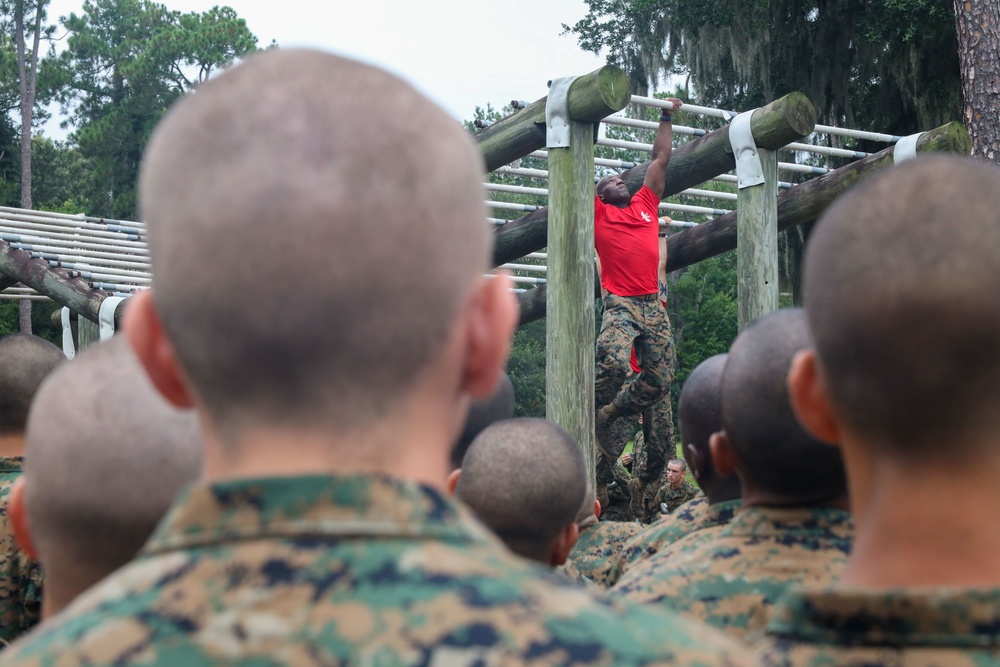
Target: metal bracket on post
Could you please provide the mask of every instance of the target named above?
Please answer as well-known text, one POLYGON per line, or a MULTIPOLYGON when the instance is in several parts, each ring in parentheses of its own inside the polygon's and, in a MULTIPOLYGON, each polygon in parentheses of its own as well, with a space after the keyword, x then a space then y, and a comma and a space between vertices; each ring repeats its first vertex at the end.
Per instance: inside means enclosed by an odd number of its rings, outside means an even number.
POLYGON ((738 188, 741 189, 762 184, 765 182, 763 171, 757 149, 751 132, 751 117, 755 110, 738 114, 731 122, 729 130, 729 138, 734 153, 737 176, 738 188))
POLYGON ((570 146, 570 121, 568 105, 568 95, 571 85, 578 77, 565 77, 553 80, 550 84, 549 93, 547 98, 545 114, 546 118, 546 148, 566 148, 570 146))
POLYGON ((99 323, 100 339, 102 342, 112 338, 115 331, 115 313, 118 305, 126 299, 123 297, 111 296, 104 299, 99 308, 99 323))
POLYGON ((76 353, 71 324, 71 310, 67 307, 61 308, 61 318, 63 333, 63 351, 65 356, 70 360, 74 359, 76 353))
POLYGON ((894 165, 917 157, 917 142, 923 133, 917 133, 899 139, 895 145, 893 151, 893 157, 894 165))

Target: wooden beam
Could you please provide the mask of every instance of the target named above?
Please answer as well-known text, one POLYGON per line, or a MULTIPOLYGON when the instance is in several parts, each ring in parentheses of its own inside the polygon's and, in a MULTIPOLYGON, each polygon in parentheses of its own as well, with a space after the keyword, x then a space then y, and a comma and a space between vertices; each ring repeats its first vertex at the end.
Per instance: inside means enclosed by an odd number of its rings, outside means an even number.
MULTIPOLYGON (((893 147, 882 151, 795 186, 781 193, 777 200, 778 231, 818 219, 825 209, 842 193, 858 182, 892 165, 893 147)), ((733 249, 737 245, 736 213, 732 212, 712 221, 670 236, 667 240, 668 253, 667 270, 674 271, 733 249)), ((934 152, 946 152, 967 155, 971 152, 971 142, 968 132, 961 123, 953 122, 922 134, 917 143, 917 153, 934 152)), ((520 294, 520 325, 545 317, 545 285, 520 294)))
POLYGON ((0 292, 8 288, 18 284, 19 281, 15 278, 4 274, 0 274, 0 292))
MULTIPOLYGON (((547 101, 546 97, 540 99, 514 114, 496 122, 473 136, 485 160, 487 171, 491 171, 544 147, 546 142, 545 110, 547 101)), ((627 74, 620 68, 608 65, 582 76, 574 82, 568 98, 570 117, 578 121, 596 122, 626 107, 632 97, 627 74)))
MULTIPOLYGON (((856 183, 893 165, 893 146, 882 151, 785 190, 777 197, 778 231, 818 219, 825 209, 841 194, 856 183)), ((736 213, 732 212, 715 219, 668 237, 668 254, 667 271, 674 271, 735 248, 737 240, 736 213)), ((917 143, 917 152, 949 152, 968 155, 971 149, 969 134, 961 123, 954 122, 922 134, 917 143)))
MULTIPOLYGON (((0 240, 0 273, 5 275, 31 288, 88 319, 98 323, 100 305, 108 295, 104 292, 93 288, 82 279, 69 277, 64 269, 51 267, 46 260, 39 258, 32 258, 27 251, 13 248, 9 243, 0 240)), ((118 321, 124 312, 125 300, 116 309, 115 317, 118 321)))
MULTIPOLYGON (((664 197, 672 195, 733 169, 735 162, 729 140, 729 128, 727 126, 680 145, 674 149, 666 170, 664 197)), ((802 93, 792 93, 756 111, 752 118, 751 128, 756 145, 760 148, 775 150, 811 134, 815 125, 815 111, 811 102, 802 93)), ((495 233, 494 265, 499 266, 547 246, 547 208, 540 208, 530 214, 499 227, 495 233)), ((649 163, 624 171, 621 176, 633 194, 641 187, 649 163)))

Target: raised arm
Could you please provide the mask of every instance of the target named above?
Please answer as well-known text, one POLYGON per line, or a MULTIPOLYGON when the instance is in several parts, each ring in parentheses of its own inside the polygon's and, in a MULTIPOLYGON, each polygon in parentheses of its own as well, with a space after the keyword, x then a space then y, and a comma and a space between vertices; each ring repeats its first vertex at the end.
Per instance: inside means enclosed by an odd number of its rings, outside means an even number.
POLYGON ((670 159, 672 148, 672 125, 671 114, 681 108, 682 102, 675 98, 667 98, 673 105, 673 111, 665 109, 661 112, 659 127, 652 148, 652 159, 645 174, 644 185, 650 188, 658 198, 662 198, 665 185, 665 169, 670 159))

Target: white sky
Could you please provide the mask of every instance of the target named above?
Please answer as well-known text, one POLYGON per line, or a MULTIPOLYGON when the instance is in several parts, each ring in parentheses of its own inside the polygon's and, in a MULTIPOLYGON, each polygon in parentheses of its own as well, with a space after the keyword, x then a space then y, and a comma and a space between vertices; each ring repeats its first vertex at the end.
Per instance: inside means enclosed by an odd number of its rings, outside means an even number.
MULTIPOLYGON (((572 25, 586 14, 585 0, 416 0, 362 0, 358 2, 311 0, 159 0, 169 8, 183 12, 207 10, 216 5, 229 5, 244 19, 263 47, 275 40, 282 47, 305 46, 321 48, 377 64, 410 81, 460 120, 471 119, 476 105, 500 107, 514 99, 533 101, 547 94, 546 81, 563 76, 585 74, 603 65, 603 58, 581 51, 574 36, 562 36, 561 23, 572 25)), ((82 12, 82 0, 52 0, 49 11, 50 19, 82 12)), ((66 133, 58 129, 59 118, 54 118, 41 130, 49 136, 62 137, 66 133)))

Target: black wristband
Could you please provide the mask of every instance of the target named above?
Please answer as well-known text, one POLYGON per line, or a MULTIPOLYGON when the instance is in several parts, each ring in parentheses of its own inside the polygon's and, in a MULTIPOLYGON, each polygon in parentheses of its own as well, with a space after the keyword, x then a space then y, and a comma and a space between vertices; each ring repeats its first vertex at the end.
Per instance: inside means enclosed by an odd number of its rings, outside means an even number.
POLYGON ((661 114, 659 118, 660 122, 672 122, 672 117, 670 114, 661 112, 661 114))

